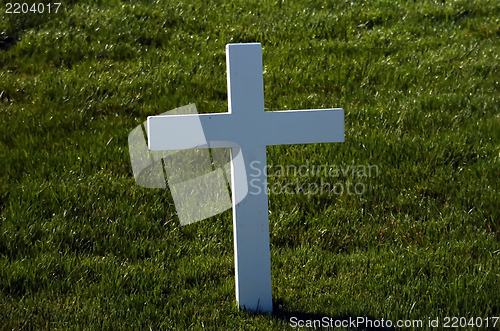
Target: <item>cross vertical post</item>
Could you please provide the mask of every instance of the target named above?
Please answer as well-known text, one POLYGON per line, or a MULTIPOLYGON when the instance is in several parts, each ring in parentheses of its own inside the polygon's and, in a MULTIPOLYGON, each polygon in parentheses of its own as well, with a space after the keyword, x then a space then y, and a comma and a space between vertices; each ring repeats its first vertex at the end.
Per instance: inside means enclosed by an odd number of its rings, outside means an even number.
MULTIPOLYGON (((232 148, 232 161, 238 152, 242 153, 243 165, 231 161, 232 176, 233 225, 234 241, 236 298, 240 307, 255 311, 272 312, 272 296, 270 254, 268 204, 267 190, 263 189, 257 194, 248 194, 248 188, 251 180, 261 183, 267 183, 267 176, 265 170, 251 176, 246 175, 252 161, 262 165, 266 165, 266 146, 250 142, 246 144, 243 140, 239 148, 232 148), (247 181, 246 187, 240 184, 242 179, 247 181)), ((226 45, 226 53, 228 92, 228 105, 231 116, 247 118, 250 123, 264 113, 264 109, 262 52, 260 44, 233 45, 226 45)))

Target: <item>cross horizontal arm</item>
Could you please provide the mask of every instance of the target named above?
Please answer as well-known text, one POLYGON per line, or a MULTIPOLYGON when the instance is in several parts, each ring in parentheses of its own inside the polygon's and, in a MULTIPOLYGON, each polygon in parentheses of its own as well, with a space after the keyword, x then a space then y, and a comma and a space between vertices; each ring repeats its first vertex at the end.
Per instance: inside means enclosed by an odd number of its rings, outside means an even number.
POLYGON ((193 115, 175 115, 153 116, 148 117, 148 142, 150 150, 174 150, 196 148, 204 148, 237 147, 242 143, 252 142, 257 145, 276 145, 339 142, 344 142, 344 109, 320 109, 318 110, 298 110, 263 112, 252 117, 244 117, 228 113, 224 113, 193 115))
POLYGON ((235 128, 234 122, 229 113, 217 113, 213 114, 189 115, 177 115, 149 116, 147 121, 148 139, 149 150, 178 150, 196 148, 239 147, 235 142, 237 140, 238 132, 235 128))
POLYGON ((299 110, 279 111, 265 112, 263 124, 266 132, 265 141, 265 145, 275 145, 298 144, 336 142, 344 142, 344 113, 343 109, 320 109, 318 110, 299 110))

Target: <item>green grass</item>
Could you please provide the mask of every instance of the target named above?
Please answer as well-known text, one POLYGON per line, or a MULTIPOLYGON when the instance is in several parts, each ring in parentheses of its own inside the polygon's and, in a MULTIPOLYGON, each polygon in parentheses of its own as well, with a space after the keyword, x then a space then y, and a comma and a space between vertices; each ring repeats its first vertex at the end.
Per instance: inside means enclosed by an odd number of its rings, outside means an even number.
MULTIPOLYGON (((500 316, 500 114, 500 3, 493 1, 376 1, 363 2, 283 1, 109 1, 64 2, 58 14, 5 14, 5 1, 1 3, 0 40, 0 325, 6 329, 184 329, 189 328, 286 329, 293 315, 301 318, 367 316, 376 319, 423 319, 451 316, 480 317, 500 316), (275 167, 305 164, 328 165, 377 165, 378 176, 342 176, 322 179, 333 183, 362 182, 366 189, 363 195, 270 195, 270 227, 274 315, 258 315, 239 311, 235 303, 232 223, 230 211, 184 228, 179 225, 169 190, 143 189, 134 183, 127 145, 128 133, 149 116, 194 102, 202 113, 227 110, 225 59, 225 43, 258 41, 263 45, 265 104, 267 110, 341 107, 345 109, 346 143, 268 147, 268 163, 275 167)), ((270 185, 299 179, 291 175, 269 178, 270 185)), ((321 177, 308 176, 307 183, 320 183, 321 177)))

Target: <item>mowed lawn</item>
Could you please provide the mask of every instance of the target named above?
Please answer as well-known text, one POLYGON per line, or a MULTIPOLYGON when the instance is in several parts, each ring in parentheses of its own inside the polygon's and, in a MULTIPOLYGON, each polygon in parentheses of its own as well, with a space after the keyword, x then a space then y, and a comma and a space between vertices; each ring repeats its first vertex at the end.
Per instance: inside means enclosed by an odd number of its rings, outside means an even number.
POLYGON ((56 12, 13 14, 6 13, 9 4, 2 0, 0 19, 0 329, 277 329, 288 329, 294 320, 367 317, 373 320, 421 320, 426 328, 430 319, 444 323, 446 317, 466 317, 468 328, 493 323, 500 310, 500 1, 383 1, 195 1, 64 1, 56 12), (262 315, 239 311, 235 301, 232 211, 181 228, 169 190, 142 188, 135 183, 128 151, 128 133, 148 117, 194 102, 200 113, 227 112, 225 44, 243 42, 262 42, 266 111, 339 107, 345 110, 345 143, 269 147, 269 206, 274 314, 262 315), (290 182, 300 188, 288 194, 278 192, 290 182), (304 172, 282 171, 303 165, 310 165, 304 172), (312 166, 320 166, 333 172, 317 174, 312 166), (336 190, 313 190, 330 186, 336 190))

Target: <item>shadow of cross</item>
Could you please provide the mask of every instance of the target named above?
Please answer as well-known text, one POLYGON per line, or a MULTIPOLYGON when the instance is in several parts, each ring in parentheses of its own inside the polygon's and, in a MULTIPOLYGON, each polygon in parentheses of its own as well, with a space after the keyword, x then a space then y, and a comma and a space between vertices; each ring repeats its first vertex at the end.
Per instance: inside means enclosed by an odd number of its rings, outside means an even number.
POLYGON ((300 110, 264 112, 262 50, 260 42, 247 44, 227 44, 226 49, 228 95, 229 108, 227 113, 193 115, 155 116, 148 117, 148 142, 150 150, 167 150, 201 148, 231 148, 231 174, 235 267, 236 298, 240 308, 253 311, 272 312, 272 302, 268 202, 267 190, 261 190, 257 193, 247 191, 250 184, 267 184, 266 162, 266 146, 273 145, 337 142, 344 142, 344 113, 342 109, 300 110), (262 170, 257 172, 247 173, 251 166, 262 170))

